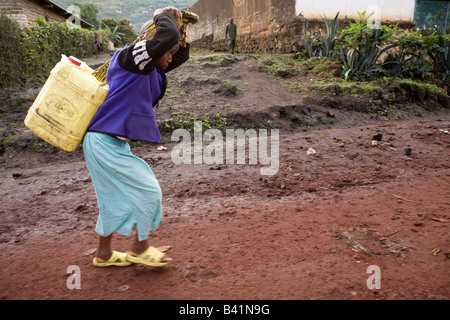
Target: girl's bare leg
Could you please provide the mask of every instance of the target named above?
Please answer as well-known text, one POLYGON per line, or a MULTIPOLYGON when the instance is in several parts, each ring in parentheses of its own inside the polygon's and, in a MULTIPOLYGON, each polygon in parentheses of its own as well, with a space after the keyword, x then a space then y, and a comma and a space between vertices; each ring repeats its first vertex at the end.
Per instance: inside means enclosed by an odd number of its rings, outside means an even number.
POLYGON ((141 241, 138 240, 138 235, 136 234, 132 248, 132 252, 137 255, 139 255, 146 251, 149 246, 147 242, 147 240, 141 241))
POLYGON ((100 236, 99 239, 99 245, 97 251, 97 258, 100 262, 104 262, 109 260, 112 254, 111 245, 112 235, 105 237, 100 236))

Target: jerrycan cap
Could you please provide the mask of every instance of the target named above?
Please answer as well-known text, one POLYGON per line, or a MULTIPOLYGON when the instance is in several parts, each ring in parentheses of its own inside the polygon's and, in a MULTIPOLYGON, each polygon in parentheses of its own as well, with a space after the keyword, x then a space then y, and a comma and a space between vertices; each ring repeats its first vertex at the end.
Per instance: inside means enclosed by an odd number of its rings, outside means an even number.
POLYGON ((68 59, 74 64, 78 66, 81 66, 82 62, 82 61, 75 57, 71 56, 68 59))

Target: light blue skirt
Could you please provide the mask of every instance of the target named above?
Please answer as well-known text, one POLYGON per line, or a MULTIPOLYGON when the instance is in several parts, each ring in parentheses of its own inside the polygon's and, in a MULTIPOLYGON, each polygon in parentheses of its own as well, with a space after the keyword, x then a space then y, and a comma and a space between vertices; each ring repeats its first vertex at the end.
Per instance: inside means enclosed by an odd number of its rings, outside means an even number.
POLYGON ((122 235, 131 236, 134 227, 136 227, 139 241, 147 240, 151 230, 156 230, 162 218, 162 195, 160 186, 153 172, 146 162, 132 154, 128 142, 114 138, 103 133, 87 132, 83 144, 83 148, 87 166, 91 176, 97 198, 99 210, 99 215, 95 231, 101 236, 106 237, 115 232, 122 235))

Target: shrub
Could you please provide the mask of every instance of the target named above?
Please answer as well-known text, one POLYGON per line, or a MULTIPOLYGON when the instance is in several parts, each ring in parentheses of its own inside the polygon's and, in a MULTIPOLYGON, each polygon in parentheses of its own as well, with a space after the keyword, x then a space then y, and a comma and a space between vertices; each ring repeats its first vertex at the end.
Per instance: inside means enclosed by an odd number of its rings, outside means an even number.
POLYGON ((423 79, 433 77, 437 77, 444 80, 449 78, 450 72, 450 57, 449 53, 450 47, 450 36, 444 35, 440 30, 428 31, 419 30, 409 33, 403 33, 395 39, 398 45, 398 50, 389 54, 388 60, 396 62, 395 74, 399 76, 414 78, 419 78, 423 79))
POLYGON ((356 47, 351 49, 346 52, 343 48, 339 49, 338 54, 343 64, 343 71, 345 79, 352 78, 369 80, 392 72, 397 68, 390 68, 391 64, 396 64, 399 62, 390 60, 385 62, 380 62, 382 55, 398 45, 396 44, 391 44, 382 48, 383 39, 382 39, 385 34, 384 29, 374 29, 371 33, 365 29, 358 32, 357 37, 362 39, 363 42, 358 44, 356 47))
POLYGON ((384 54, 388 54, 390 50, 396 47, 397 43, 392 43, 393 37, 398 30, 397 24, 392 26, 381 25, 377 27, 368 24, 370 15, 366 17, 366 12, 359 13, 360 19, 350 23, 349 27, 341 31, 339 42, 337 46, 338 56, 343 64, 343 74, 345 78, 370 79, 390 73, 391 75, 396 68, 392 66, 397 64, 397 60, 381 61, 384 54))
POLYGON ((51 23, 45 22, 41 17, 36 20, 37 23, 27 28, 22 28, 22 44, 27 68, 31 71, 37 69, 41 72, 45 72, 52 68, 61 58, 61 54, 76 56, 80 58, 88 57, 94 53, 94 32, 68 23, 51 23))
POLYGON ((69 23, 51 23, 45 22, 43 18, 38 18, 35 25, 25 27, 21 27, 15 22, 8 18, 4 14, 0 14, 0 28, 2 31, 0 34, 0 83, 2 86, 20 82, 26 77, 37 76, 48 73, 61 58, 61 54, 76 56, 80 58, 85 58, 95 53, 94 43, 95 35, 94 31, 85 29, 69 23))
POLYGON ((24 67, 23 63, 20 63, 20 57, 24 56, 21 46, 21 35, 19 26, 16 22, 9 19, 2 13, 0 13, 0 85, 4 85, 12 82, 16 79, 23 77, 24 73, 24 67))
POLYGON ((116 46, 120 46, 127 43, 131 43, 138 37, 137 33, 133 29, 128 19, 117 19, 108 17, 101 20, 100 26, 104 29, 111 31, 111 39, 116 46))
MULTIPOLYGON (((322 36, 320 32, 316 32, 308 36, 304 46, 309 57, 328 57, 332 59, 338 58, 342 65, 343 70, 342 75, 346 79, 368 80, 387 75, 401 77, 422 78, 438 78, 442 80, 450 79, 450 38, 441 27, 433 31, 420 31, 407 32, 399 29, 397 25, 385 25, 373 26, 369 21, 370 15, 366 16, 365 11, 359 14, 359 19, 350 23, 348 27, 338 32, 339 24, 339 12, 332 22, 324 18, 327 31, 327 37, 322 36)), ((298 53, 296 57, 301 59, 302 55, 298 53)))

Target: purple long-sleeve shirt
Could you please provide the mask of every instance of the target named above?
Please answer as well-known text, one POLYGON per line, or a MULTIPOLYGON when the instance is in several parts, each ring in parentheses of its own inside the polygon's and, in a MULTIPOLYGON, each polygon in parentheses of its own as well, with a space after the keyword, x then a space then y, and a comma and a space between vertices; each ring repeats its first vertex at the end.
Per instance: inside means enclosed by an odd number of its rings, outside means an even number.
POLYGON ((178 43, 178 30, 172 14, 163 13, 155 17, 157 32, 151 40, 145 40, 118 51, 114 54, 109 66, 107 76, 107 82, 110 88, 108 95, 89 125, 88 131, 100 132, 124 137, 134 140, 159 143, 161 138, 153 110, 153 106, 161 99, 165 92, 167 83, 165 72, 172 70, 189 59, 189 45, 183 47, 172 57, 172 62, 164 72, 157 64, 162 55, 178 43))

